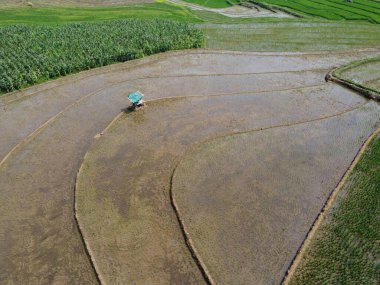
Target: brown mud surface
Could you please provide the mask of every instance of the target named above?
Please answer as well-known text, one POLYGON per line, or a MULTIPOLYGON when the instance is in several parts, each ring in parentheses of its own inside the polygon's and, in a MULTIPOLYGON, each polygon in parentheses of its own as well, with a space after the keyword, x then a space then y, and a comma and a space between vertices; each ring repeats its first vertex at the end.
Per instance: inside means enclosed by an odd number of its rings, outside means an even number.
POLYGON ((198 50, 200 51, 170 52, 143 59, 96 69, 69 76, 20 91, 0 96, 0 129, 2 134, 0 144, 0 161, 16 145, 40 126, 62 111, 76 104, 86 96, 92 96, 100 92, 106 94, 108 89, 117 85, 134 85, 138 88, 146 89, 150 99, 173 96, 208 95, 214 93, 256 92, 294 88, 318 85, 322 83, 324 75, 330 67, 347 63, 357 58, 366 58, 378 54, 377 50, 368 50, 339 53, 251 53, 198 50))
MULTIPOLYGON (((0 97, 0 199, 7 202, 0 205, 0 284, 90 284, 98 282, 86 252, 74 218, 74 192, 75 178, 83 157, 93 140, 128 103, 126 97, 129 92, 139 89, 151 100, 166 97, 194 97, 151 102, 141 111, 124 115, 95 143, 83 165, 77 204, 81 226, 102 278, 110 284, 202 284, 203 279, 185 244, 169 198, 170 176, 176 163, 192 145, 225 134, 319 119, 364 109, 368 117, 376 120, 375 114, 363 98, 337 85, 324 83, 324 73, 333 66, 376 54, 368 51, 338 54, 244 53, 200 51, 165 54, 82 73, 0 97)), ((349 142, 353 149, 358 148, 362 137, 349 142)), ((347 159, 354 153, 344 153, 347 159)))
POLYGON ((331 192, 339 182, 343 174, 350 165, 360 147, 380 123, 380 108, 376 103, 372 102, 360 108, 337 116, 308 123, 253 132, 216 139, 197 148, 182 160, 173 177, 172 192, 187 231, 200 256, 217 284, 253 284, 276 284, 280 283, 298 249, 331 192))

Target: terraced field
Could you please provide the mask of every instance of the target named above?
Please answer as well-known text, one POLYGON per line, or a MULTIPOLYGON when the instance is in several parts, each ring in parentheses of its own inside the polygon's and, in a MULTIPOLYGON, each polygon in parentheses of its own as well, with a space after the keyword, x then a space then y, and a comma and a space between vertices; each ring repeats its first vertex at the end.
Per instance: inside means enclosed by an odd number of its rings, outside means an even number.
POLYGON ((379 105, 333 83, 325 83, 324 75, 333 66, 379 54, 376 50, 336 53, 245 53, 199 50, 185 53, 169 53, 82 73, 1 97, 0 126, 2 137, 0 144, 0 199, 7 202, 0 206, 0 244, 5 245, 0 252, 0 284, 33 284, 129 284, 187 284, 220 283, 243 284, 254 278, 260 284, 280 282, 320 209, 345 172, 362 144, 380 123, 379 105), (141 111, 122 114, 105 130, 107 126, 127 105, 126 95, 137 88, 147 95, 148 106, 141 111), (242 255, 247 265, 241 268, 239 260, 242 255), (224 237, 216 242, 216 236, 224 237))
POLYGON ((262 3, 266 6, 281 7, 288 11, 304 16, 319 17, 332 20, 353 20, 358 21, 363 20, 375 23, 380 23, 380 6, 378 0, 356 0, 351 2, 338 0, 256 0, 251 2, 262 3))
MULTIPOLYGON (((380 183, 378 174, 380 162, 380 127, 367 142, 349 170, 331 197, 310 233, 295 261, 284 284, 305 285, 317 282, 322 284, 326 283, 333 284, 378 284, 378 259, 380 255, 380 246, 378 242, 380 235, 380 230, 376 214, 379 210, 379 187, 380 183)), ((357 61, 337 69, 333 76, 337 76, 348 86, 359 87, 366 92, 371 91, 375 100, 379 100, 380 88, 376 83, 379 79, 378 66, 378 57, 365 60, 357 61)))

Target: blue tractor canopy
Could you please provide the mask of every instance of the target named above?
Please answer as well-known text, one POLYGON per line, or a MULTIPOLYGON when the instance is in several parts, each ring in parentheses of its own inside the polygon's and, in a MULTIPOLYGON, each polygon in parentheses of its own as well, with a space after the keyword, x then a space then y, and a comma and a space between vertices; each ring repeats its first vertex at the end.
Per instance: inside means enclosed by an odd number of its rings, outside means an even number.
POLYGON ((128 96, 128 99, 134 104, 138 104, 142 99, 144 96, 140 91, 136 91, 132 93, 131 92, 128 96))

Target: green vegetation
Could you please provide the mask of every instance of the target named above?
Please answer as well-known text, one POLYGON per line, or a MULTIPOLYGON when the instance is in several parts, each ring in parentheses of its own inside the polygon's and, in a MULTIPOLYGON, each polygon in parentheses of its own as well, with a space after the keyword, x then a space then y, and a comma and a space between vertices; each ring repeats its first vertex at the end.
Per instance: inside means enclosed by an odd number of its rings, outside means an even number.
POLYGON ((303 16, 314 16, 332 20, 365 20, 374 23, 380 23, 380 4, 378 0, 354 0, 352 3, 344 0, 250 0, 253 2, 261 3, 270 7, 279 7, 281 8, 303 16))
POLYGON ((203 6, 205 6, 211 8, 226 8, 238 3, 238 0, 183 0, 190 3, 197 4, 203 6))
POLYGON ((275 19, 271 21, 267 19, 258 20, 255 24, 223 25, 216 25, 212 24, 202 25, 202 28, 206 36, 206 47, 213 49, 239 50, 248 51, 316 51, 349 50, 367 47, 378 48, 380 45, 380 39, 379 26, 367 23, 339 22, 323 21, 287 20, 275 19))
POLYGON ((183 22, 189 22, 193 23, 202 22, 202 20, 193 14, 186 8, 176 5, 170 5, 162 3, 154 3, 152 4, 135 5, 120 7, 83 7, 79 8, 73 7, 69 7, 25 8, 18 8, 0 9, 0 25, 25 24, 43 24, 54 25, 74 22, 114 20, 121 19, 158 19, 175 20, 183 22))
POLYGON ((69 24, 58 27, 17 25, 0 28, 0 91, 7 92, 53 78, 87 69, 106 65, 116 62, 121 62, 160 52, 179 49, 196 48, 203 45, 203 35, 201 31, 184 23, 161 20, 120 20, 97 23, 91 23, 69 24))
POLYGON ((251 51, 308 51, 331 50, 344 50, 357 48, 380 47, 380 35, 378 26, 364 22, 334 21, 309 19, 253 18, 231 18, 220 14, 207 11, 191 10, 181 6, 162 3, 135 5, 123 7, 64 8, 21 8, 0 10, 0 25, 6 25, 24 23, 38 25, 42 24, 53 25, 74 22, 137 18, 146 19, 171 19, 179 22, 196 23, 205 32, 207 39, 207 47, 215 49, 225 49, 251 51))
POLYGON ((290 283, 294 285, 325 284, 361 284, 372 285, 379 284, 380 276, 379 266, 380 254, 380 225, 379 221, 380 205, 380 135, 378 135, 369 147, 353 171, 340 196, 336 205, 329 218, 318 230, 300 265, 290 283))
MULTIPOLYGON (((279 18, 231 18, 220 14, 207 11, 191 10, 185 7, 163 3, 152 3, 119 7, 75 7, 19 8, 0 9, 0 25, 5 27, 0 29, 0 75, 2 92, 17 89, 63 75, 94 67, 170 49, 200 46, 199 34, 192 34, 188 39, 194 36, 194 41, 175 47, 164 42, 170 38, 174 39, 177 32, 181 33, 182 25, 174 23, 171 29, 168 24, 150 21, 146 28, 140 20, 129 26, 120 19, 167 19, 185 23, 195 23, 205 34, 207 48, 252 51, 298 51, 345 50, 359 48, 380 47, 380 36, 378 26, 364 22, 332 21, 311 19, 279 18), (153 36, 151 52, 145 45, 146 36, 141 30, 153 36), (168 33, 168 38, 159 38, 154 26, 164 34, 168 33), (21 26, 15 27, 14 24, 31 24, 33 27, 21 26), (118 20, 113 23, 109 21, 103 25, 104 20, 118 20), (69 24, 87 22, 82 24, 69 24)), ((188 32, 195 30, 186 26, 182 39, 187 38, 188 32)))
MULTIPOLYGON (((161 2, 136 5, 123 6, 73 7, 53 7, 33 8, 29 7, 15 8, 0 8, 0 25, 9 25, 18 23, 31 24, 48 24, 53 25, 72 22, 91 21, 99 21, 130 18, 147 19, 157 18, 164 19, 175 20, 183 22, 200 23, 204 22, 209 23, 239 23, 256 22, 258 18, 232 18, 208 11, 193 10, 177 5, 161 2)), ((368 6, 367 12, 360 13, 348 12, 344 9, 340 7, 336 8, 323 4, 317 9, 304 6, 305 11, 290 8, 291 4, 293 0, 260 0, 259 3, 270 3, 262 5, 279 5, 278 7, 309 18, 315 16, 331 20, 339 20, 344 19, 357 21, 369 21, 373 23, 380 23, 380 4, 378 2, 372 6, 368 6), (282 2, 287 4, 280 6, 282 2)), ((236 0, 209 0, 188 0, 188 2, 217 7, 227 7, 238 2, 236 0)), ((338 0, 317 0, 322 1, 340 2, 340 5, 346 6, 351 10, 362 1, 372 2, 376 0, 357 0, 353 3, 348 3, 338 0)), ((313 3, 311 0, 304 0, 302 1, 313 3)), ((297 4, 301 2, 294 0, 297 4)), ((265 19, 271 21, 271 18, 265 19)), ((258 1, 252 0, 253 3, 258 1)))
POLYGON ((190 23, 225 23, 223 24, 253 23, 261 19, 253 18, 232 18, 216 13, 207 11, 193 10, 178 5, 174 5, 162 2, 163 3, 157 3, 116 7, 59 7, 31 8, 18 8, 0 9, 0 26, 18 24, 39 24, 53 25, 77 22, 102 21, 107 20, 132 19, 164 19, 190 23))
POLYGON ((77 22, 102 21, 107 20, 132 19, 160 19, 175 20, 180 22, 195 23, 231 23, 235 24, 240 23, 255 23, 258 19, 252 18, 232 18, 216 13, 207 11, 193 10, 177 5, 162 3, 152 3, 154 4, 133 5, 121 7, 57 7, 35 8, 18 8, 0 9, 0 26, 18 24, 39 24, 53 25, 77 22))

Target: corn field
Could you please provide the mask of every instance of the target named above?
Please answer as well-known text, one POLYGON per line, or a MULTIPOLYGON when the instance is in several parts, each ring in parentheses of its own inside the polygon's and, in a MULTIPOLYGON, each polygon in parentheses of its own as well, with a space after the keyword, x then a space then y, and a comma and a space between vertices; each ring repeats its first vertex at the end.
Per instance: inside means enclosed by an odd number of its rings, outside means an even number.
POLYGON ((117 62, 122 62, 165 51, 201 47, 203 43, 203 35, 201 31, 187 24, 161 20, 119 20, 105 22, 70 24, 59 26, 38 26, 16 25, 0 28, 0 92, 9 92, 50 79, 84 70, 102 66, 117 62))

